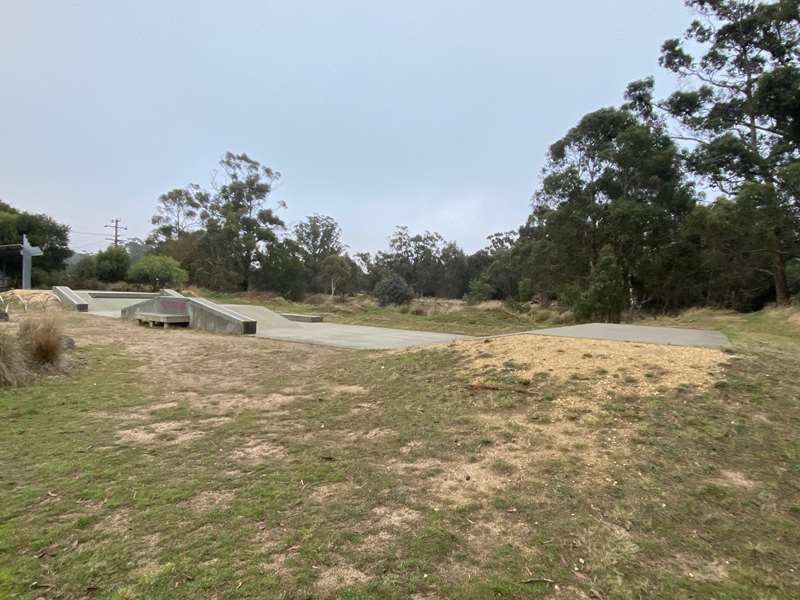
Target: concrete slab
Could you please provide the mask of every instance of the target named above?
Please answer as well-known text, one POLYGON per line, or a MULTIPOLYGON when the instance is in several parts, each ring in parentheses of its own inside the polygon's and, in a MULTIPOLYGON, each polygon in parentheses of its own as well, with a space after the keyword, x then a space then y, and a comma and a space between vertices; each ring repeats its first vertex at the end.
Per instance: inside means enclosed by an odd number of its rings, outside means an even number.
POLYGON ((260 323, 257 332, 257 337, 286 341, 347 348, 376 350, 383 349, 395 349, 447 343, 458 340, 474 339, 467 336, 452 334, 393 329, 377 327, 325 323, 303 323, 295 322, 291 328, 262 328, 260 323))
POLYGON ((668 345, 697 347, 720 348, 730 347, 730 342, 726 336, 718 331, 664 327, 659 327, 621 324, 592 323, 586 324, 535 330, 526 333, 538 335, 604 340, 634 342, 668 345))

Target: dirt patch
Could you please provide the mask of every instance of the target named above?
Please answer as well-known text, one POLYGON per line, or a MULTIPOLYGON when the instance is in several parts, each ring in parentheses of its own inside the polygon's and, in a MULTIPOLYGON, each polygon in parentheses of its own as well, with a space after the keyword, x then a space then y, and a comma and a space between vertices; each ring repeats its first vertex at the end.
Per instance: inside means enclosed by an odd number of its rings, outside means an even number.
POLYGON ((250 394, 215 393, 203 396, 196 394, 193 403, 206 409, 224 413, 246 410, 258 410, 269 411, 287 406, 295 402, 300 397, 276 393, 272 393, 264 395, 250 394))
POLYGON ((342 565, 322 570, 317 581, 317 587, 324 593, 329 593, 334 592, 340 588, 368 581, 369 577, 361 571, 349 565, 342 565))
POLYGON ((315 502, 322 503, 330 502, 339 497, 349 494, 353 488, 353 484, 346 482, 336 482, 338 483, 324 484, 316 487, 309 495, 309 499, 315 502))
POLYGON ((197 495, 190 500, 181 504, 194 512, 201 514, 209 512, 213 510, 224 510, 229 506, 234 497, 234 493, 223 491, 206 491, 197 495))
POLYGON ((372 511, 377 520, 376 524, 378 528, 383 529, 395 528, 396 529, 407 529, 421 521, 422 515, 418 511, 404 507, 391 508, 389 507, 379 507, 372 511))
POLYGON ((347 433, 345 437, 348 441, 352 442, 381 439, 392 433, 388 428, 376 428, 368 431, 355 431, 347 433))
POLYGON ((124 537, 131 528, 131 523, 129 511, 123 509, 114 512, 95 525, 95 529, 104 533, 124 537))
POLYGON ((359 385, 335 385, 330 388, 332 392, 336 394, 351 395, 355 395, 367 393, 368 390, 363 386, 359 385))
POLYGON ((281 446, 265 441, 253 441, 241 448, 236 449, 231 453, 231 457, 236 461, 251 465, 262 463, 267 459, 280 459, 285 458, 287 454, 285 449, 281 446))
POLYGON ((758 483, 748 478, 742 473, 738 471, 728 470, 724 470, 720 472, 721 477, 717 482, 727 485, 749 490, 754 488, 758 483))
POLYGON ((165 421, 128 429, 117 430, 117 437, 122 442, 137 445, 151 445, 155 444, 172 445, 178 445, 186 443, 203 436, 204 432, 192 429, 192 421, 165 421))

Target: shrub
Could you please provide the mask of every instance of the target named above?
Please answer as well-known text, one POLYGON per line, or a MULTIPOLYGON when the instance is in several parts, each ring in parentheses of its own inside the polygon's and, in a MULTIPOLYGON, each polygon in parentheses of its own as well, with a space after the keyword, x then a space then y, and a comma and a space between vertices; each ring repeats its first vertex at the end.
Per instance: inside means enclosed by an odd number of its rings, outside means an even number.
POLYGON ((76 289, 95 289, 97 286, 97 276, 96 261, 95 257, 90 255, 82 257, 76 262, 69 266, 66 273, 66 281, 68 285, 76 289))
POLYGON ((188 274, 175 259, 167 256, 152 254, 145 256, 133 265, 128 272, 127 278, 128 282, 143 284, 154 288, 175 286, 180 287, 186 284, 188 278, 188 274))
POLYGON ((532 297, 534 292, 532 279, 528 278, 521 278, 518 283, 518 300, 523 303, 530 301, 532 297))
POLYGON ((570 324, 575 322, 575 318, 574 314, 570 311, 564 311, 554 317, 554 322, 558 324, 570 324))
POLYGON ((392 304, 397 305, 404 305, 409 303, 414 296, 412 289, 402 277, 395 274, 393 274, 386 277, 377 283, 373 292, 380 305, 384 306, 392 304))
POLYGON ((474 305, 491 299, 495 292, 494 288, 492 287, 484 277, 479 277, 470 281, 469 290, 464 299, 468 305, 474 305))
POLYGON ((554 313, 550 309, 540 308, 534 312, 533 317, 535 322, 543 322, 550 321, 554 319, 554 313))
POLYGON ((528 308, 524 303, 510 297, 504 300, 503 304, 508 311, 519 314, 527 312, 528 308))
POLYGON ((23 351, 17 338, 4 332, 0 332, 0 387, 9 386, 14 387, 22 384, 28 379, 29 375, 23 351))
POLYGON ((18 335, 19 341, 33 366, 40 367, 51 367, 59 365, 63 351, 63 332, 60 323, 52 317, 37 319, 28 319, 20 324, 18 335))
POLYGON ((110 246, 105 250, 97 253, 96 258, 96 267, 97 277, 102 281, 111 282, 123 280, 127 274, 130 262, 129 256, 127 252, 123 247, 117 246, 110 246))

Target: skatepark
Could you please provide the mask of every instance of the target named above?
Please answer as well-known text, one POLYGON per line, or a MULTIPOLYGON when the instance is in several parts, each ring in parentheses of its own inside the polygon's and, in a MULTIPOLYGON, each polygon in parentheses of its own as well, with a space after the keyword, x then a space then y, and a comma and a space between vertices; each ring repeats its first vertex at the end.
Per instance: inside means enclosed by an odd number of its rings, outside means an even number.
MULTIPOLYGON (((426 346, 476 338, 466 335, 320 322, 321 318, 308 315, 280 314, 263 306, 247 304, 219 304, 203 298, 185 296, 173 290, 163 290, 157 293, 74 290, 58 285, 53 291, 65 307, 78 311, 105 317, 133 320, 152 326, 181 326, 224 333, 247 335, 284 341, 356 349, 378 350, 426 346)), ((706 330, 597 323, 591 323, 519 332, 536 335, 697 347, 724 348, 731 344, 726 336, 719 332, 706 330)))

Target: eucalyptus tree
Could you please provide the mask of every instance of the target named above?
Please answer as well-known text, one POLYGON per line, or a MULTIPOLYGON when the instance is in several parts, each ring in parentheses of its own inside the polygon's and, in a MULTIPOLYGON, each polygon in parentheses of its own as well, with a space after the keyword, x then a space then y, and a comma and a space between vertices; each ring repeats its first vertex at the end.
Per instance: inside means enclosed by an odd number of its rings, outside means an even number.
POLYGON ((751 223, 760 236, 749 236, 734 250, 747 256, 749 260, 738 261, 754 270, 767 271, 772 279, 777 303, 789 303, 785 264, 799 252, 800 202, 794 182, 800 169, 800 71, 800 4, 795 0, 780 0, 769 3, 737 0, 687 0, 686 4, 698 14, 681 39, 670 39, 663 43, 660 64, 683 80, 683 87, 662 101, 653 101, 653 78, 632 83, 628 89, 629 106, 647 118, 658 120, 660 111, 679 127, 673 136, 688 143, 687 163, 696 174, 727 195, 736 198, 743 194, 740 211, 738 202, 726 213, 733 228, 751 223))

